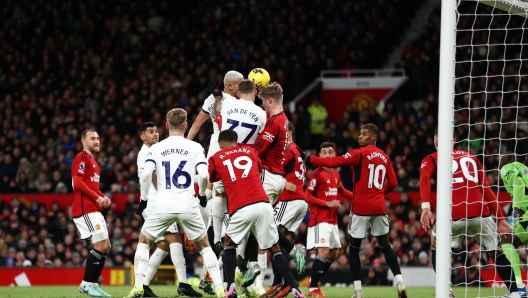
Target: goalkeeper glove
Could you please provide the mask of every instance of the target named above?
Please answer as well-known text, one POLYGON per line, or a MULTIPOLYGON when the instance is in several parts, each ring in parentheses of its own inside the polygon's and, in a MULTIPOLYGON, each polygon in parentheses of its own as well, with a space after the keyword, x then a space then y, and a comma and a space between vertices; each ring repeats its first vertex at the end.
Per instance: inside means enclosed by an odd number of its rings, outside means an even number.
POLYGON ((508 219, 508 223, 510 226, 512 230, 513 230, 516 224, 516 218, 514 218, 513 216, 508 219))
POLYGON ((140 200, 140 202, 136 208, 136 214, 138 215, 142 215, 142 212, 146 209, 148 200, 140 200))
POLYGON ((216 98, 217 97, 222 97, 223 95, 220 89, 216 83, 215 81, 211 80, 208 85, 207 90, 210 93, 216 98))
POLYGON ((198 195, 199 203, 201 206, 205 208, 207 204, 207 200, 206 195, 198 195))

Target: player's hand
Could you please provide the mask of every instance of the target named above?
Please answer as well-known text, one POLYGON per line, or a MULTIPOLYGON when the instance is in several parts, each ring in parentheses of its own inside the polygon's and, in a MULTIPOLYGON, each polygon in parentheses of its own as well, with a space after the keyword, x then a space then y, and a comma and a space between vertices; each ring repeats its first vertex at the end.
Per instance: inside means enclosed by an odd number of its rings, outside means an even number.
POLYGON ((296 185, 290 182, 287 182, 286 180, 284 189, 290 192, 295 193, 296 193, 296 189, 297 189, 296 185))
POLYGON ((104 198, 105 202, 104 200, 104 207, 106 208, 110 207, 111 203, 111 201, 106 195, 104 198))
POLYGON ((148 200, 140 200, 140 202, 136 208, 136 214, 138 215, 142 215, 142 212, 146 209, 148 200))
POLYGON ((423 210, 422 208, 421 220, 422 228, 426 231, 432 227, 434 223, 434 218, 432 213, 430 209, 426 208, 424 208, 423 210))
MULTIPOLYGON (((504 235, 510 234, 510 232, 512 229, 510 224, 509 223, 510 220, 507 221, 503 219, 498 222, 498 229, 501 236, 506 236, 504 235)), ((512 219, 511 217, 510 219, 512 219)))
POLYGON ((327 202, 326 201, 326 206, 330 208, 337 208, 341 207, 341 204, 339 200, 335 200, 327 202))
POLYGON ((96 203, 97 203, 99 207, 103 207, 105 202, 105 198, 100 196, 100 197, 97 198, 96 203))
POLYGON ((216 98, 217 97, 222 97, 223 95, 220 89, 214 80, 211 80, 208 85, 207 90, 210 93, 216 98))
POLYGON ((207 204, 207 200, 206 195, 200 196, 202 195, 198 195, 199 203, 201 206, 205 208, 207 204))

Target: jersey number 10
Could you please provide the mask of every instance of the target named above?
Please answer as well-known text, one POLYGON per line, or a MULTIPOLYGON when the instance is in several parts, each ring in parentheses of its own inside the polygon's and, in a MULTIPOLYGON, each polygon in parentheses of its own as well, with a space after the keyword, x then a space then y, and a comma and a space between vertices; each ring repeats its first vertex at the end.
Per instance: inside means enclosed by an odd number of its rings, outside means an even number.
POLYGON ((379 164, 376 168, 374 164, 370 164, 368 165, 369 171, 369 175, 368 188, 372 188, 373 186, 376 188, 381 190, 385 184, 384 181, 386 173, 386 168, 383 164, 379 164))

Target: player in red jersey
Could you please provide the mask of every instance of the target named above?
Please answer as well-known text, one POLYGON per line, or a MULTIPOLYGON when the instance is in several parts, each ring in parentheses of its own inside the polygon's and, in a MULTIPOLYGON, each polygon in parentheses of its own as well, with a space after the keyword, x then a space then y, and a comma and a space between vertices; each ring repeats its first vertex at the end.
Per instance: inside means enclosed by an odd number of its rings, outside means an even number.
MULTIPOLYGON (((486 175, 481 163, 475 156, 465 151, 453 149, 452 174, 452 225, 451 248, 459 248, 467 233, 472 233, 481 246, 481 250, 487 251, 496 264, 497 273, 503 280, 513 298, 518 289, 516 283, 510 281, 514 275, 511 264, 499 247, 499 231, 502 235, 510 233, 510 227, 505 219, 504 214, 495 195, 491 189, 486 175), (492 212, 498 219, 497 224, 492 216, 492 212)), ((436 269, 436 229, 430 204, 430 196, 431 178, 436 178, 438 159, 438 153, 434 152, 423 159, 421 164, 420 185, 420 193, 422 201, 422 211, 421 220, 422 226, 426 231, 433 227, 433 237, 431 242, 433 268, 436 269)), ((438 147, 438 135, 436 129, 434 139, 435 147, 438 147)), ((454 297, 452 290, 450 295, 454 297)))
POLYGON ((71 169, 74 200, 72 207, 72 216, 75 224, 81 235, 81 239, 85 240, 89 240, 93 243, 93 248, 87 258, 84 277, 79 287, 79 292, 87 294, 91 296, 104 297, 110 297, 110 295, 104 292, 98 285, 98 281, 103 269, 106 259, 111 247, 105 220, 102 214, 99 212, 100 208, 106 208, 110 206, 110 199, 101 192, 99 183, 100 177, 100 169, 93 156, 100 151, 99 135, 94 130, 88 129, 81 133, 81 141, 83 145, 83 151, 77 154, 73 162, 71 169))
POLYGON ((224 130, 219 135, 219 143, 221 150, 211 157, 208 164, 210 182, 223 181, 227 199, 230 221, 225 235, 224 246, 224 265, 228 286, 227 297, 236 297, 234 286, 236 255, 235 246, 240 243, 251 231, 262 249, 269 250, 272 256, 272 260, 283 275, 288 285, 287 290, 282 294, 275 297, 286 297, 291 290, 294 297, 304 297, 301 291, 299 291, 286 259, 282 253, 278 244, 279 236, 273 220, 273 211, 268 198, 260 182, 260 174, 262 166, 255 150, 249 147, 237 147, 237 133, 231 130, 224 130))
POLYGON ((406 290, 397 257, 391 246, 388 235, 389 231, 388 217, 385 202, 385 194, 393 190, 397 184, 396 176, 389 158, 384 152, 375 145, 378 134, 378 127, 373 124, 367 124, 362 127, 358 140, 361 148, 352 150, 342 156, 330 158, 325 158, 310 156, 306 160, 314 165, 333 168, 343 166, 354 166, 354 183, 353 198, 351 202, 349 226, 350 242, 350 249, 349 262, 353 277, 355 289, 354 297, 363 297, 360 273, 361 265, 359 257, 359 253, 361 242, 367 235, 367 230, 370 225, 372 235, 376 237, 378 244, 385 256, 387 262, 397 281, 398 297, 407 297, 406 290))
MULTIPOLYGON (((337 209, 345 199, 352 200, 353 193, 345 189, 341 183, 341 178, 338 172, 332 168, 324 167, 318 167, 312 174, 309 179, 306 193, 306 197, 310 205, 310 217, 308 225, 307 244, 307 250, 317 249, 317 257, 313 264, 308 296, 317 297, 326 297, 325 293, 320 290, 318 284, 323 275, 326 273, 337 256, 337 250, 341 248, 339 230, 337 224, 337 209)), ((325 142, 320 145, 320 158, 330 158, 335 157, 335 145, 329 142, 325 142)))

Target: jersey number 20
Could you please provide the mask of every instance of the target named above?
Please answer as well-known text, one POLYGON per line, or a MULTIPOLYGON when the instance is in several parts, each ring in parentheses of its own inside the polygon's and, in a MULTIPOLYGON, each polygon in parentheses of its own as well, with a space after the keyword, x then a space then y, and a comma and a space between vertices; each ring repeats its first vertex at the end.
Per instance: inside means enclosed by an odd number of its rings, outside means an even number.
POLYGON ((236 175, 234 171, 234 167, 241 170, 244 170, 241 178, 245 178, 247 177, 252 166, 252 161, 250 157, 246 156, 238 156, 232 163, 230 159, 225 160, 223 163, 228 169, 232 182, 236 181, 237 179, 236 175), (247 162, 244 164, 240 163, 243 161, 247 162))

